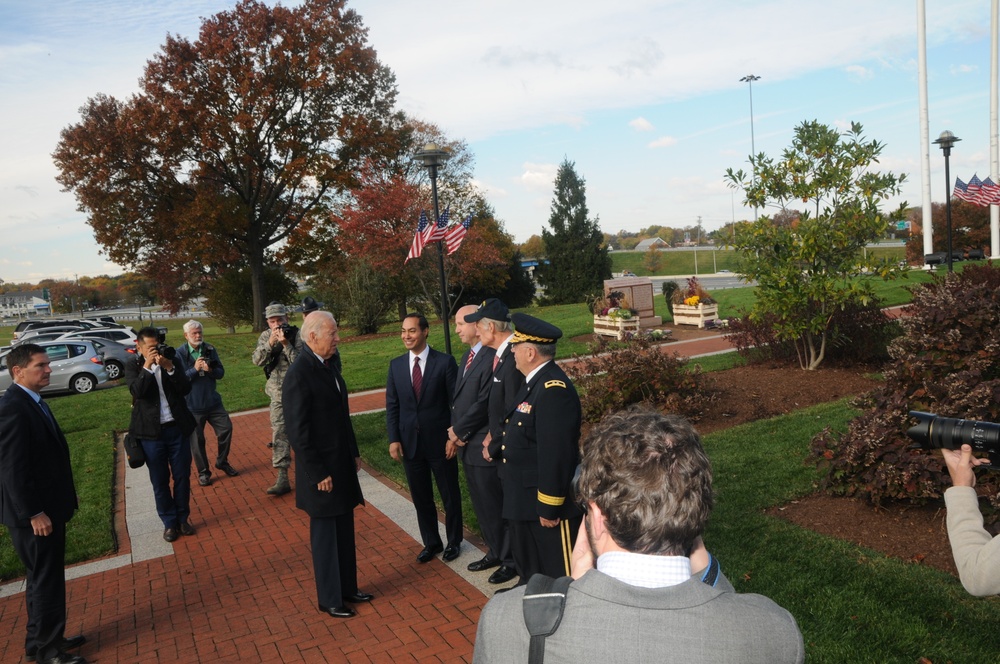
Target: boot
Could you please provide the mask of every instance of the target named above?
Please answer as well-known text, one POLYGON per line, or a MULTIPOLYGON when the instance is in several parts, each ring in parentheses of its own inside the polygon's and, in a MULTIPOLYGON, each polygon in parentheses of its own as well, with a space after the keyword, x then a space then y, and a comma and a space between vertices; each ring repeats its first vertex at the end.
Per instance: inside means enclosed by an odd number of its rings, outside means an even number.
POLYGON ((287 468, 278 468, 277 478, 275 484, 266 490, 266 494, 277 496, 283 495, 289 493, 291 490, 288 478, 288 472, 287 468))

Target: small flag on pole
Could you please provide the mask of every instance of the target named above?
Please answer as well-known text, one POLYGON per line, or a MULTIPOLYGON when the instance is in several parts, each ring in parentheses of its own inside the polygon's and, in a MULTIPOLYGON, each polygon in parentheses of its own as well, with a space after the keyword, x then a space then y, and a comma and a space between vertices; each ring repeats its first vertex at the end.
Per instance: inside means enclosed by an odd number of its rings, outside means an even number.
POLYGON ((956 181, 953 193, 953 196, 969 203, 968 192, 968 185, 959 178, 956 178, 956 181))
POLYGON ((968 197, 966 201, 974 204, 979 195, 982 185, 982 183, 975 173, 968 183, 968 197))
POLYGON ((450 206, 438 218, 437 223, 433 228, 429 228, 426 232, 425 244, 429 244, 431 242, 442 240, 445 238, 446 230, 450 213, 450 206))
POLYGON ((974 202, 978 205, 985 207, 995 204, 1000 204, 1000 185, 994 183, 989 176, 982 182, 980 191, 974 202))
POLYGON ((445 242, 447 246, 447 254, 450 255, 456 252, 462 243, 471 224, 472 218, 472 213, 463 222, 454 226, 447 231, 445 238, 445 242))
POLYGON ((408 255, 403 264, 411 259, 418 258, 421 254, 425 244, 424 233, 429 224, 425 211, 421 210, 417 229, 408 255))

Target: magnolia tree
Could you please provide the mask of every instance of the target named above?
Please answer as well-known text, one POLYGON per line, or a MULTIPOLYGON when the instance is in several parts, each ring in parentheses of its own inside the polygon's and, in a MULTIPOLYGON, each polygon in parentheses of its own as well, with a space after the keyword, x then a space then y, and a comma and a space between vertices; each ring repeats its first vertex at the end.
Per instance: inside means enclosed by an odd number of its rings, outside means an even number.
POLYGON ((884 146, 880 142, 866 140, 857 122, 845 133, 812 120, 796 127, 793 143, 777 160, 762 153, 750 157, 753 173, 728 169, 725 177, 731 187, 744 191, 746 203, 756 208, 775 207, 777 214, 738 226, 734 245, 741 254, 739 271, 749 280, 757 281, 757 297, 749 316, 755 320, 772 319, 777 338, 793 341, 801 368, 815 370, 823 362, 835 312, 853 303, 867 305, 875 298, 869 276, 892 279, 900 272, 896 264, 888 259, 878 259, 862 250, 868 243, 882 238, 890 225, 905 217, 905 203, 892 210, 882 210, 888 199, 897 195, 906 176, 872 170, 884 146), (775 218, 784 219, 792 204, 804 210, 790 223, 775 223, 775 218))

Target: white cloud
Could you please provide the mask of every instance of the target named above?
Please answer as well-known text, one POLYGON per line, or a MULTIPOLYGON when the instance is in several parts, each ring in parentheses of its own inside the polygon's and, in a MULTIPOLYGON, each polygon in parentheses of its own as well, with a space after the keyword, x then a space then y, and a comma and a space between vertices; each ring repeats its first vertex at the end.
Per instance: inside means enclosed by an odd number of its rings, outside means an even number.
POLYGON ((644 132, 652 131, 654 128, 653 124, 644 118, 640 116, 629 122, 629 126, 630 126, 637 131, 644 132))
POLYGON ((504 198, 509 195, 508 191, 501 187, 495 186, 473 178, 470 183, 487 198, 504 198))
POLYGON ((652 149, 668 147, 675 145, 677 143, 677 139, 671 136, 664 136, 655 140, 648 144, 648 147, 652 149))
POLYGON ((521 183, 529 190, 544 190, 551 191, 553 187, 555 178, 558 168, 557 164, 546 164, 524 163, 523 168, 523 172, 520 177, 521 183))
POLYGON ((850 65, 845 68, 845 71, 853 78, 859 80, 871 80, 874 76, 874 72, 872 69, 859 65, 850 65))
POLYGON ((969 74, 978 71, 978 65, 960 64, 962 65, 952 65, 949 72, 953 75, 969 74))

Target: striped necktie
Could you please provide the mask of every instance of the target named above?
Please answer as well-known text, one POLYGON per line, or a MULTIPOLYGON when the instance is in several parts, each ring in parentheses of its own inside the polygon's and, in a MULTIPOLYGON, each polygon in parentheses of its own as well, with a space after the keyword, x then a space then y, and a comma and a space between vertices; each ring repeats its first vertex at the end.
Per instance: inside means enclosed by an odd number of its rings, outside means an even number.
POLYGON ((420 358, 416 357, 414 360, 414 364, 412 374, 412 385, 415 396, 419 401, 421 395, 422 381, 422 372, 420 368, 420 358))

